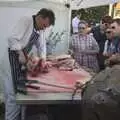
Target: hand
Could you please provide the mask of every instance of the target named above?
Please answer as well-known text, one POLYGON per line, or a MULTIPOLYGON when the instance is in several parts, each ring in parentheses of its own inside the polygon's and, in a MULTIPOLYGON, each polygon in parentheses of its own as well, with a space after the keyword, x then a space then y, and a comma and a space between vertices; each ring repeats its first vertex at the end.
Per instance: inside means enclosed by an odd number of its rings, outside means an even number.
POLYGON ((105 61, 105 65, 108 66, 109 66, 117 62, 116 54, 115 56, 114 54, 106 60, 105 61))
POLYGON ((107 53, 103 53, 103 56, 108 57, 108 54, 107 53))
POLYGON ((49 61, 47 61, 43 59, 41 65, 42 68, 48 67, 52 67, 52 63, 49 61))
POLYGON ((103 56, 107 57, 111 57, 113 55, 109 53, 103 53, 103 56))
POLYGON ((19 61, 21 64, 25 64, 27 61, 27 60, 23 52, 21 51, 18 52, 19 56, 19 61))
POLYGON ((106 60, 105 61, 105 66, 109 66, 110 64, 110 60, 108 59, 106 60))

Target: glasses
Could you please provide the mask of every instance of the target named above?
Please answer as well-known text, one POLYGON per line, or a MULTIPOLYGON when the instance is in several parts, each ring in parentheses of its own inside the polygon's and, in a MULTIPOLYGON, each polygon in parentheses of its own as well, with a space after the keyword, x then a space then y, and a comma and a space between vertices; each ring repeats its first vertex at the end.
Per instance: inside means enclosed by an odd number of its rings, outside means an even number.
POLYGON ((112 32, 110 31, 106 31, 106 34, 110 34, 112 32))
POLYGON ((117 27, 113 26, 112 25, 111 29, 115 29, 117 27))
POLYGON ((102 21, 102 25, 103 24, 106 26, 110 25, 109 24, 102 21))
POLYGON ((83 29, 83 30, 87 28, 83 27, 79 27, 79 29, 83 29))

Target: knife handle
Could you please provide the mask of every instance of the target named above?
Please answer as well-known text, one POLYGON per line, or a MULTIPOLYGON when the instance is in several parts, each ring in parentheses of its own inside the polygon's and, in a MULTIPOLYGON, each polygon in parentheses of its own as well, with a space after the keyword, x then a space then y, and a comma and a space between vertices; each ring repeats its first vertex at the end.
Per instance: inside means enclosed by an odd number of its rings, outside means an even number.
POLYGON ((40 87, 32 85, 26 85, 26 87, 38 90, 40 89, 40 87))

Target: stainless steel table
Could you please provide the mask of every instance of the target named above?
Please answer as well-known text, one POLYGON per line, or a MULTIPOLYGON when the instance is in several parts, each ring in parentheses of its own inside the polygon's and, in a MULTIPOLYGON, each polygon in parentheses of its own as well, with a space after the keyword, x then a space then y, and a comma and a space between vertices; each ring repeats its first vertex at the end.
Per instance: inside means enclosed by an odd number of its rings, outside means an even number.
MULTIPOLYGON (((26 104, 64 104, 68 103, 73 102, 72 97, 72 93, 38 93, 40 94, 31 95, 33 94, 29 95, 17 94, 16 96, 16 100, 17 104, 25 105, 26 104)), ((80 92, 78 95, 77 93, 74 97, 74 101, 80 101, 81 99, 81 97, 80 92)))

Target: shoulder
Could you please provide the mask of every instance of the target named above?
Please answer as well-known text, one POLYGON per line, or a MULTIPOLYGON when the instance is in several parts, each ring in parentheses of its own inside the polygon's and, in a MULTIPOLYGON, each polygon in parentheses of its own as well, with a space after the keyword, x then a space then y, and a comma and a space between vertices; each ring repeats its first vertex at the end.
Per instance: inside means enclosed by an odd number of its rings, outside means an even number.
POLYGON ((33 23, 32 15, 31 17, 27 16, 23 16, 25 17, 21 17, 18 22, 20 24, 28 25, 29 24, 33 23))
POLYGON ((95 32, 100 30, 100 26, 95 26, 97 27, 94 27, 90 30, 93 32, 95 32))
POLYGON ((72 35, 72 40, 71 38, 72 42, 77 42, 79 39, 79 35, 72 35))
POLYGON ((78 39, 79 37, 79 35, 77 34, 73 35, 72 36, 73 39, 78 39))
POLYGON ((30 26, 34 26, 33 25, 32 15, 31 17, 28 17, 24 16, 26 17, 21 17, 13 26, 13 28, 11 32, 11 36, 15 35, 19 36, 23 34, 24 34, 25 30, 29 29, 27 28, 33 28, 30 26))

